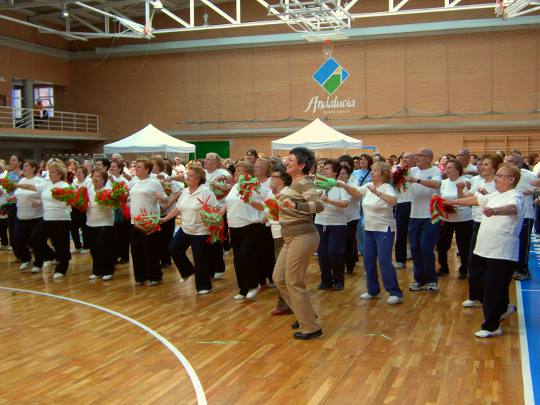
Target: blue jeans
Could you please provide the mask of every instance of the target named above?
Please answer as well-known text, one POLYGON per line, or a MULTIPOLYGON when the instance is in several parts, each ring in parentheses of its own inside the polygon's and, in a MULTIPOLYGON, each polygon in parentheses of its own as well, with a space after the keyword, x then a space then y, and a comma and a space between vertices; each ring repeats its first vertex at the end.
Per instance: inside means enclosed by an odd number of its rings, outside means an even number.
POLYGON ((358 253, 359 255, 363 255, 363 250, 364 230, 364 218, 361 212, 361 216, 358 222, 356 232, 357 247, 358 253))
POLYGON ((373 296, 379 294, 380 290, 380 286, 378 280, 376 259, 378 259, 384 288, 391 296, 403 297, 403 294, 399 287, 395 269, 392 263, 392 250, 395 232, 389 231, 385 232, 371 231, 365 231, 364 236, 364 254, 363 258, 366 275, 366 280, 368 293, 373 296))
POLYGON ((334 283, 344 284, 344 258, 347 235, 347 225, 330 225, 326 226, 315 224, 320 236, 319 246, 317 251, 319 264, 321 272, 321 283, 331 287, 334 283))
POLYGON ((417 283, 421 285, 428 283, 437 283, 437 278, 435 270, 435 255, 434 250, 439 238, 440 228, 440 222, 432 225, 430 218, 411 218, 409 222, 409 243, 414 265, 414 278, 417 283))
POLYGON ((396 226, 395 256, 396 262, 402 263, 406 263, 407 259, 407 238, 409 219, 410 218, 411 204, 410 202, 405 202, 401 203, 398 203, 395 210, 396 226))

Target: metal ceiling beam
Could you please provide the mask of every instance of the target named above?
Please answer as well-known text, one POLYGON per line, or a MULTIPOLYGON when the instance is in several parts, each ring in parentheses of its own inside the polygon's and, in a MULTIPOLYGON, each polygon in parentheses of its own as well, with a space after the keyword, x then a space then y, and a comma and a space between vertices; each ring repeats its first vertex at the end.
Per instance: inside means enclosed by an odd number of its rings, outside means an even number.
POLYGON ((70 33, 56 30, 45 26, 25 21, 10 17, 0 14, 0 19, 1 19, 35 28, 43 32, 51 33, 62 36, 67 37, 65 38, 87 41, 87 39, 83 37, 74 35, 70 33))

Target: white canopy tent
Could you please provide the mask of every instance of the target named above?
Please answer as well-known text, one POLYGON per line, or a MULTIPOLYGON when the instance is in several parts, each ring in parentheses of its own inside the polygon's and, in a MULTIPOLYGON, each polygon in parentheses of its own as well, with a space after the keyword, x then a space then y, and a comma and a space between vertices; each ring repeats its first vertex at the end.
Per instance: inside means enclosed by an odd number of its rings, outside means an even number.
POLYGON ((312 149, 362 149, 362 141, 343 134, 332 128, 317 118, 312 122, 303 128, 292 134, 278 140, 272 141, 272 150, 288 150, 299 146, 303 146, 312 149))
POLYGON ((117 153, 195 153, 196 146, 173 137, 162 131, 156 128, 152 124, 148 124, 147 126, 134 134, 115 142, 104 145, 104 153, 108 154, 117 153))

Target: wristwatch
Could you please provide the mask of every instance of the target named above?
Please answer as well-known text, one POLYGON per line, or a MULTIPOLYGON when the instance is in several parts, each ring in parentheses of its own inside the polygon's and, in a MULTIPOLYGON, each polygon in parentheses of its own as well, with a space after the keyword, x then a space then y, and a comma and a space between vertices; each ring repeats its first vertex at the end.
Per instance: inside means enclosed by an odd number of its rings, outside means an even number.
POLYGON ((417 178, 416 183, 420 184, 421 180, 420 178, 417 178))

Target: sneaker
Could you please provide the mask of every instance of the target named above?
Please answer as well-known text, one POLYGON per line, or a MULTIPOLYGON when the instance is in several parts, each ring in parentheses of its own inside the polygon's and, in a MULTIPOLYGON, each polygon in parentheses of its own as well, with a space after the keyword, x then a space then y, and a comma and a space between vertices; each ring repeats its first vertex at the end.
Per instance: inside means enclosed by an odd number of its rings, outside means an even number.
POLYGON ((380 295, 380 294, 375 295, 371 295, 367 292, 366 292, 362 294, 361 293, 360 298, 364 300, 377 299, 381 298, 380 295))
POLYGON ((48 267, 52 265, 53 264, 52 261, 48 260, 46 261, 44 261, 43 266, 44 267, 48 267))
POLYGON ((476 337, 481 338, 486 338, 502 336, 503 333, 502 328, 498 328, 497 330, 493 331, 481 330, 476 332, 475 335, 476 337))
POLYGON ((26 262, 25 262, 20 265, 19 270, 23 271, 28 269, 31 266, 32 262, 30 261, 26 262))
POLYGON ((389 296, 386 302, 389 304, 393 305, 394 304, 398 304, 403 302, 403 298, 402 297, 394 296, 389 296))
POLYGON ((4 250, 8 251, 12 249, 11 248, 9 245, 0 245, 0 250, 4 250))
POLYGON ((31 270, 31 273, 38 273, 42 271, 43 270, 39 267, 35 266, 33 266, 31 270))
POLYGON ((249 290, 246 296, 247 299, 249 300, 253 300, 255 299, 257 295, 260 290, 260 284, 259 286, 251 290, 249 290))
POLYGON ((73 254, 80 254, 82 249, 79 249, 75 248, 71 250, 70 253, 73 254))
POLYGON ((463 300, 462 306, 466 308, 479 307, 483 306, 482 305, 480 302, 468 299, 464 301, 463 300))
POLYGON ((223 279, 223 277, 224 273, 222 272, 218 272, 214 274, 214 279, 217 280, 223 279))
POLYGON ((501 321, 506 319, 517 311, 517 309, 516 305, 512 304, 509 304, 507 308, 507 311, 501 315, 500 319, 501 321))
POLYGON ((240 301, 245 299, 246 297, 247 296, 240 294, 238 294, 234 296, 234 300, 236 300, 240 301))
POLYGON ((106 275, 102 277, 102 280, 107 281, 111 280, 113 277, 113 275, 106 275))
POLYGON ((318 287, 319 290, 328 290, 333 288, 333 285, 331 284, 324 283, 320 283, 318 287))
POLYGON ((197 293, 200 295, 205 295, 209 294, 212 290, 199 290, 197 293))
POLYGON ((64 274, 56 272, 53 275, 53 279, 60 279, 64 278, 64 274))
POLYGON ((344 283, 342 282, 335 282, 333 288, 335 290, 344 290, 344 283))
POLYGON ((91 274, 88 278, 91 280, 95 280, 99 278, 100 277, 94 274, 91 274))
POLYGON ((82 250, 81 248, 79 253, 82 254, 86 254, 90 252, 90 251, 89 249, 85 249, 83 248, 82 250))
POLYGON ((151 281, 147 281, 146 285, 149 286, 156 286, 163 283, 162 282, 161 280, 149 280, 151 281))
POLYGON ((421 284, 415 281, 409 285, 409 290, 412 291, 419 291, 424 290, 424 285, 421 284))
POLYGON ((59 261, 55 259, 54 259, 51 261, 50 262, 51 265, 55 265, 59 264, 59 261))
POLYGON ((393 265, 395 269, 402 269, 406 268, 406 263, 398 262, 394 262, 393 265))
POLYGON ((424 290, 429 291, 438 291, 439 289, 437 283, 428 283, 422 286, 423 291, 424 290))

